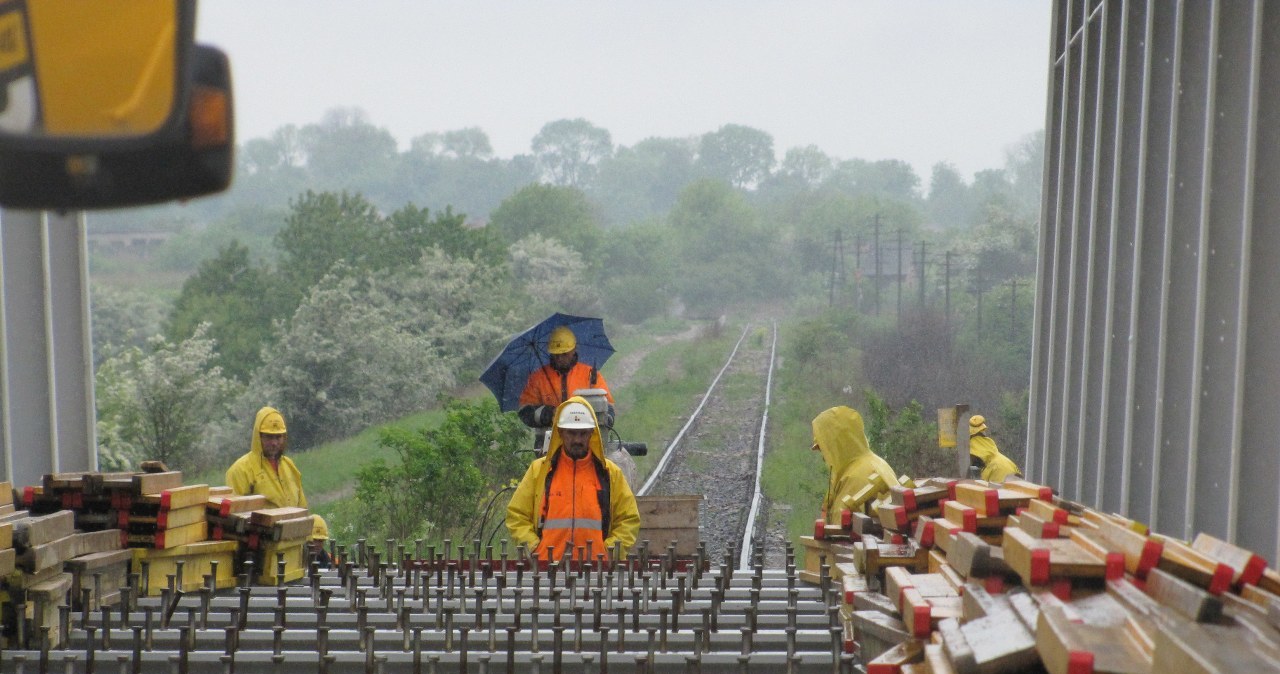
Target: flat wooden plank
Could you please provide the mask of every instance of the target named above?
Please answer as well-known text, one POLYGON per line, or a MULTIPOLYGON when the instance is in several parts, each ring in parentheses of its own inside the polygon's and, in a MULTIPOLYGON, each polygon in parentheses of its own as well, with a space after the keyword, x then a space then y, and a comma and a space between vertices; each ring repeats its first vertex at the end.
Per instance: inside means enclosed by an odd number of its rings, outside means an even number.
POLYGON ((158 494, 168 489, 176 489, 183 486, 183 475, 181 471, 169 471, 167 472, 134 474, 131 479, 131 489, 133 493, 141 495, 152 494, 158 494))
POLYGON ((16 568, 16 561, 17 555, 16 550, 12 548, 0 549, 0 577, 4 577, 13 573, 16 568))
POLYGON ((1235 573, 1230 566, 1209 558, 1180 541, 1153 532, 1149 537, 1162 544, 1162 553, 1157 567, 1207 590, 1212 594, 1220 594, 1230 589, 1235 573))
POLYGON ((195 506, 204 506, 209 498, 209 486, 205 484, 197 484, 165 489, 157 493, 143 493, 137 502, 159 505, 161 509, 175 510, 195 506))
POLYGON ((1016 509, 1026 507, 1032 497, 1022 492, 1010 489, 1002 489, 969 484, 958 484, 955 489, 956 497, 958 501, 975 509, 980 517, 996 516, 1002 514, 1012 514, 1016 509))
POLYGON ((157 549, 167 549, 181 546, 207 539, 207 523, 202 521, 186 526, 162 531, 152 535, 138 535, 130 534, 127 539, 131 545, 141 545, 157 549))
MULTIPOLYGON (((1035 586, 1047 585, 1052 578, 1105 578, 1108 573, 1108 562, 1093 555, 1069 539, 1035 539, 1019 529, 1010 528, 1005 530, 1003 543, 1004 559, 1011 569, 1020 576, 1025 584, 1035 586)), ((1118 556, 1119 568, 1123 569, 1123 563, 1118 556)))
POLYGON ((0 505, 14 505, 14 493, 12 483, 9 481, 0 481, 0 505))
POLYGON ((1010 672, 1033 671, 1039 662, 1034 634, 1019 617, 1016 611, 1008 610, 965 622, 960 627, 960 632, 969 648, 978 672, 1010 672))
POLYGON ((1146 580, 1146 591, 1148 595, 1161 604, 1176 611, 1185 617, 1198 622, 1209 622, 1218 620, 1223 615, 1223 601, 1212 595, 1207 591, 1159 569, 1154 569, 1146 580))
POLYGON ((1257 584, 1266 569, 1266 560, 1256 553, 1201 532, 1193 540, 1190 547, 1211 559, 1227 565, 1234 570, 1233 585, 1250 585, 1257 584))
POLYGON ((250 516, 250 524, 258 527, 269 528, 273 527, 276 523, 289 519, 293 519, 303 517, 309 515, 310 511, 306 508, 292 507, 284 507, 280 508, 264 509, 254 511, 250 516))
POLYGON ((278 542, 309 538, 314 528, 313 522, 314 516, 309 515, 304 517, 277 522, 273 530, 272 540, 278 542))
POLYGON ((1125 636, 1123 632, 1112 628, 1074 622, 1067 617, 1063 608, 1055 606, 1042 607, 1036 631, 1036 645, 1043 664, 1050 674, 1075 674, 1079 672, 1111 672, 1119 674, 1145 674, 1152 671, 1150 662, 1125 636))
POLYGON ((910 488, 896 485, 889 488, 890 502, 894 505, 900 505, 911 511, 937 506, 938 501, 948 497, 948 491, 945 487, 937 486, 927 486, 910 488))
POLYGON ((1069 534, 1072 539, 1089 541, 1103 547, 1112 552, 1119 552, 1125 557, 1125 571, 1143 580, 1151 569, 1156 568, 1163 553, 1163 546, 1160 542, 1126 528, 1108 519, 1094 520, 1095 528, 1091 530, 1080 528, 1073 529, 1069 534))
POLYGON ((76 548, 73 557, 78 557, 91 554, 119 550, 123 548, 121 531, 114 529, 100 531, 75 534, 76 548))
POLYGON ((1002 488, 1021 492, 1040 500, 1047 502, 1053 500, 1053 491, 1050 487, 1028 481, 1024 479, 1013 477, 1008 477, 1002 484, 1002 488))
POLYGON ((956 670, 952 665, 946 653, 943 645, 938 643, 925 644, 924 653, 924 662, 920 665, 927 674, 955 674, 956 670))
POLYGON ((1274 672, 1280 659, 1280 651, 1265 641, 1258 639, 1246 629, 1184 620, 1170 620, 1159 623, 1153 653, 1152 672, 1178 672, 1182 674, 1230 674, 1242 672, 1274 672))
POLYGON ((68 571, 92 574, 94 570, 122 562, 128 563, 133 557, 132 550, 122 548, 117 550, 90 553, 76 557, 67 561, 64 566, 68 571))
POLYGON ((208 509, 220 516, 225 516, 237 513, 243 513, 267 508, 267 502, 266 497, 262 495, 226 496, 212 496, 206 501, 208 509))
POLYGON ((66 561, 76 556, 79 552, 79 542, 75 533, 56 540, 29 547, 18 555, 17 564, 18 568, 28 572, 35 572, 54 567, 60 567, 66 561))
POLYGON ((74 511, 65 510, 45 515, 18 519, 13 522, 13 540, 14 546, 20 549, 42 545, 70 536, 74 531, 74 511))

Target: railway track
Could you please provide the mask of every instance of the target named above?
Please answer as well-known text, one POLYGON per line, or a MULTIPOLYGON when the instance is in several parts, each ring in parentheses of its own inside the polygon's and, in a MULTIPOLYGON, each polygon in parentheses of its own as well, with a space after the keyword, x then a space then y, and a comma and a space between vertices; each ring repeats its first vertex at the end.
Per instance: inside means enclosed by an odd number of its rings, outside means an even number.
POLYGON ((715 559, 730 553, 740 569, 749 565, 753 548, 766 539, 757 535, 764 500, 760 492, 759 480, 763 459, 777 338, 776 323, 767 338, 749 339, 754 327, 747 324, 723 365, 682 428, 668 445, 662 458, 637 493, 660 495, 701 494, 705 497, 700 514, 700 531, 709 555, 715 559))

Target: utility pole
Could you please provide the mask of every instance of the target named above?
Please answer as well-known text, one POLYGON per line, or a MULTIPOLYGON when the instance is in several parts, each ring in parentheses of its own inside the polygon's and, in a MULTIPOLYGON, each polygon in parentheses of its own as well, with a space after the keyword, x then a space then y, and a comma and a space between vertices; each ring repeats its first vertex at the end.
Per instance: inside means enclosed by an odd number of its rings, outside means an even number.
POLYGON ((882 268, 881 261, 881 255, 879 235, 880 235, 880 220, 878 212, 874 220, 874 238, 873 242, 874 250, 874 270, 875 274, 874 295, 874 315, 879 316, 880 310, 880 285, 882 268))
POLYGON ((1016 339, 1016 296, 1017 280, 1015 278, 1010 280, 1010 332, 1009 334, 1011 342, 1016 339))
POLYGON ((903 231, 899 227, 897 235, 897 266, 895 272, 895 278, 897 289, 897 320, 898 330, 901 331, 902 300, 903 278, 903 231))
POLYGON ((981 267, 976 267, 975 272, 976 276, 975 287, 977 295, 977 314, 976 318, 977 324, 977 332, 980 341, 982 333, 982 298, 983 296, 981 267))
POLYGON ((833 256, 830 276, 829 299, 829 308, 834 305, 834 296, 837 283, 842 283, 844 276, 844 260, 842 230, 836 230, 834 234, 833 256))
POLYGON ((864 309, 863 302, 864 280, 861 271, 861 257, 862 249, 861 234, 855 234, 855 278, 857 279, 854 296, 854 306, 861 313, 864 309))
POLYGON ((945 311, 944 309, 945 323, 949 333, 951 318, 950 313, 951 301, 950 303, 951 285, 951 261, 952 253, 949 249, 945 255, 945 290, 944 294, 945 300, 945 311))
POLYGON ((921 240, 921 248, 919 268, 919 304, 922 311, 925 307, 926 293, 925 285, 926 275, 925 271, 926 257, 926 251, 927 241, 921 240))

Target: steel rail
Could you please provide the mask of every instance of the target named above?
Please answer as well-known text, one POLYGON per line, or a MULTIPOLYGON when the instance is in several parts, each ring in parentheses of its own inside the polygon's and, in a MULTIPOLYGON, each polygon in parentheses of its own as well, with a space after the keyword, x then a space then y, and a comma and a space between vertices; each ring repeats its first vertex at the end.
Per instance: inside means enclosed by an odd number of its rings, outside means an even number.
POLYGON ((738 569, 745 569, 749 568, 753 534, 756 527, 756 518, 763 500, 761 489, 761 480, 769 412, 771 400, 772 378, 775 366, 777 339, 777 321, 772 324, 772 339, 769 362, 766 378, 764 404, 759 432, 753 493, 751 505, 744 529, 741 543, 739 547, 740 555, 738 569))

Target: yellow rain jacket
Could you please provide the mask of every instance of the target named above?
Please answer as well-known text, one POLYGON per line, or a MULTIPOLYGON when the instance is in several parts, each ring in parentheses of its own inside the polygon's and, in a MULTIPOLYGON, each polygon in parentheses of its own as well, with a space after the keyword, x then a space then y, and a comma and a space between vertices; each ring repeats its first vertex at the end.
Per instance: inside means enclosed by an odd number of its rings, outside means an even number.
MULTIPOLYGON (((266 497, 269 507, 308 507, 302 484, 301 474, 295 463, 283 453, 278 460, 278 467, 274 467, 263 455, 263 447, 259 433, 265 422, 271 419, 283 429, 283 417, 277 409, 268 406, 260 409, 256 416, 252 434, 250 451, 236 460, 226 472, 225 479, 236 495, 248 495, 259 494, 266 497)), ((312 536, 323 535, 327 538, 327 526, 317 515, 312 536)))
MULTIPOLYGON (((548 477, 553 466, 560 457, 563 444, 559 428, 553 425, 546 455, 533 461, 526 471, 508 505, 506 522, 512 539, 516 544, 525 544, 531 550, 537 550, 540 541, 544 499, 548 490, 548 477)), ((597 425, 590 441, 590 456, 607 476, 609 512, 603 513, 605 521, 602 527, 605 545, 611 555, 615 542, 620 543, 624 554, 634 544, 640 525, 640 518, 635 497, 620 468, 605 457, 601 435, 597 425)), ((591 407, 582 397, 574 396, 559 405, 555 415, 557 419, 566 405, 575 401, 591 407)), ((603 551, 593 549, 593 554, 603 551)))
POLYGON ((841 523, 841 499, 846 496, 853 496, 865 487, 873 474, 878 474, 885 485, 897 484, 897 475, 887 462, 870 450, 860 414, 854 409, 844 406, 829 408, 817 416, 812 422, 813 438, 830 471, 829 489, 822 505, 822 512, 828 524, 837 524, 841 523))
POLYGON ((985 435, 975 434, 970 437, 969 442, 970 455, 979 459, 985 464, 980 479, 991 482, 1003 482, 1008 476, 1021 476, 1020 470, 1012 460, 1000 453, 993 439, 985 435))

